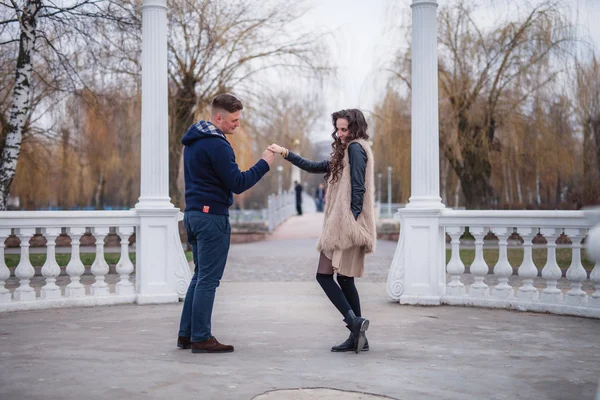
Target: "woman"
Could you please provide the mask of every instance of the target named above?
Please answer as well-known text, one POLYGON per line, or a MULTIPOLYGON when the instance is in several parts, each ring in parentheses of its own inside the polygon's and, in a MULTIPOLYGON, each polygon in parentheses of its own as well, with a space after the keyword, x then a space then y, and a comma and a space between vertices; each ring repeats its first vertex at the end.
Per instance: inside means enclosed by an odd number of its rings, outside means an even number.
POLYGON ((361 316, 360 300, 353 278, 363 276, 365 254, 373 252, 375 247, 374 192, 374 177, 373 154, 368 143, 367 124, 362 111, 355 109, 337 111, 331 115, 334 128, 331 159, 320 162, 309 161, 276 144, 269 146, 270 150, 281 155, 291 163, 310 173, 324 173, 328 186, 325 205, 324 226, 317 248, 321 252, 316 279, 330 300, 343 316, 348 328, 351 332, 347 340, 331 349, 335 352, 355 351, 356 353, 370 349, 365 334, 370 322, 361 316), (333 279, 333 273, 337 273, 337 285, 333 279))

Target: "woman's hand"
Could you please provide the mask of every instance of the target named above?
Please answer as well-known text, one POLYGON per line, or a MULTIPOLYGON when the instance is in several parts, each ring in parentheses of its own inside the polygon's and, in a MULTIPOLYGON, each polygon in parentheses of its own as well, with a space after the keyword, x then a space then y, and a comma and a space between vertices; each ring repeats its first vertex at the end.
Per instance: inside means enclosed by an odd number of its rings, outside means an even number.
POLYGON ((286 152, 284 148, 274 143, 269 146, 268 147, 267 149, 274 153, 280 154, 282 155, 286 152))

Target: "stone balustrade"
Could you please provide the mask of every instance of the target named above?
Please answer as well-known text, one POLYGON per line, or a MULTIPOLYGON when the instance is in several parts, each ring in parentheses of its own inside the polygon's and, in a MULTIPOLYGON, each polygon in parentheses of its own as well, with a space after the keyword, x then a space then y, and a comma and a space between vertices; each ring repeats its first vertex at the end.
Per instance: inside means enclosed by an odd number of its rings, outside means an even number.
POLYGON ((592 225, 582 211, 469 211, 443 210, 439 219, 439 227, 451 238, 451 257, 445 268, 449 278, 441 302, 447 304, 516 309, 520 310, 557 313, 600 318, 600 268, 597 260, 589 276, 582 263, 582 243, 592 225), (474 259, 469 269, 473 283, 465 283, 465 266, 460 254, 461 246, 460 238, 467 229, 474 238, 474 259), (513 265, 509 264, 508 249, 508 239, 517 235, 522 239, 523 258, 516 271, 519 279, 513 279, 513 265), (560 247, 567 247, 571 253, 570 265, 564 274, 557 264, 557 239, 562 243, 560 247), (540 272, 532 259, 532 250, 535 241, 537 247, 544 246, 546 254, 546 262, 540 272), (498 250, 498 258, 495 265, 488 265, 484 257, 484 247, 498 250), (484 241, 485 236, 493 239, 484 241))
MULTIPOLYGON (((139 228, 140 218, 136 210, 124 211, 21 211, 0 213, 0 312, 5 311, 72 306, 86 306, 119 304, 136 302, 137 297, 135 285, 131 278, 135 268, 129 256, 129 238, 139 228), (41 269, 44 282, 38 293, 31 283, 35 270, 30 259, 30 241, 38 232, 46 239, 46 259, 41 269), (18 286, 12 291, 5 286, 12 274, 5 261, 5 241, 13 233, 20 241, 20 259, 13 276, 18 280, 18 286), (111 232, 117 235, 120 245, 120 256, 115 268, 119 278, 115 284, 109 285, 106 280, 109 270, 109 266, 105 258, 105 239, 111 232), (93 282, 87 286, 82 283, 82 276, 86 270, 80 255, 80 240, 88 231, 95 239, 95 258, 90 270, 93 275, 93 282), (57 279, 62 272, 56 260, 56 240, 61 234, 70 237, 70 258, 65 271, 68 276, 68 284, 57 286, 57 279)), ((180 281, 179 286, 185 286, 191 274, 182 247, 178 246, 181 250, 175 255, 180 281)), ((178 291, 181 297, 184 293, 184 289, 178 291)))

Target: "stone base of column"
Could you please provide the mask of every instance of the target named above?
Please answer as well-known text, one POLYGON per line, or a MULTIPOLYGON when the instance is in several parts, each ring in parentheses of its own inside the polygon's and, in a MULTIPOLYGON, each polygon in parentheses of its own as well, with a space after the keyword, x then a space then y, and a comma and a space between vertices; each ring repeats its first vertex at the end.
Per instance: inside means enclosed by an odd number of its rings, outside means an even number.
POLYGON ((139 198, 138 202, 135 206, 136 209, 155 209, 153 210, 162 209, 174 209, 174 205, 171 202, 170 197, 155 197, 143 196, 139 198))
POLYGON ((183 279, 188 282, 191 277, 190 268, 183 251, 179 234, 178 223, 179 209, 172 207, 168 209, 136 209, 141 221, 136 232, 136 282, 137 304, 173 303, 178 301, 183 279))
POLYGON ((401 223, 401 235, 388 278, 388 293, 392 299, 397 300, 403 304, 439 305, 446 289, 445 256, 445 241, 443 229, 439 225, 440 209, 403 209, 398 212, 401 223))
POLYGON ((441 202, 442 198, 434 196, 412 196, 409 198, 409 202, 406 206, 407 209, 427 209, 431 210, 433 209, 437 210, 438 209, 444 209, 445 205, 441 202))

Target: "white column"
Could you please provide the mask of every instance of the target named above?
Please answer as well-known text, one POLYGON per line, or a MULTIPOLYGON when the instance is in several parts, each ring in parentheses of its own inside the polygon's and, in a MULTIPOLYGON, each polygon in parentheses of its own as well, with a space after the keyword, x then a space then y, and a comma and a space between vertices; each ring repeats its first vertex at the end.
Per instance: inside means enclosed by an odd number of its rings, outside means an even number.
POLYGON ((438 111, 438 68, 437 45, 437 0, 413 0, 411 5, 412 11, 412 88, 411 92, 412 100, 411 139, 411 196, 406 207, 442 208, 439 185, 439 134, 438 111))
POLYGON ((141 194, 136 208, 173 208, 169 195, 169 174, 168 151, 169 147, 168 132, 167 41, 167 0, 143 0, 142 9, 142 112, 141 135, 141 194))
POLYGON ((178 250, 175 246, 182 246, 179 239, 177 216, 179 211, 169 200, 169 173, 168 106, 167 43, 167 0, 143 0, 142 5, 142 143, 141 166, 141 194, 136 209, 141 222, 136 231, 136 299, 139 304, 174 302, 178 301, 175 276, 178 250))
POLYGON ((586 216, 593 228, 589 230, 586 240, 586 250, 589 258, 595 262, 595 266, 590 275, 590 279, 595 285, 595 290, 589 299, 589 305, 592 307, 596 307, 600 308, 600 207, 596 207, 585 211, 586 216))
POLYGON ((411 196, 406 207, 398 212, 395 218, 401 220, 401 226, 399 242, 388 276, 388 295, 404 304, 419 304, 438 305, 446 291, 445 250, 445 231, 439 224, 439 218, 444 207, 439 194, 439 161, 437 43, 437 0, 413 0, 411 5, 413 18, 412 31, 412 104, 411 147, 411 196))

